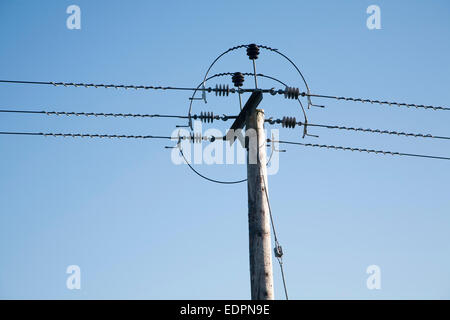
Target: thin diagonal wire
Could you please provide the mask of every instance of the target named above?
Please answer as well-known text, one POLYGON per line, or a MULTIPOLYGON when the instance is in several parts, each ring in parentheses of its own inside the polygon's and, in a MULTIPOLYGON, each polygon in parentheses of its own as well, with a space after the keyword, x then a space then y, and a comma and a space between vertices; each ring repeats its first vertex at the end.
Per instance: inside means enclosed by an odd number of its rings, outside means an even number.
POLYGON ((279 143, 283 144, 300 145, 298 146, 314 147, 330 149, 349 151, 354 151, 371 153, 387 155, 398 156, 403 156, 416 157, 433 159, 446 160, 450 160, 450 158, 448 157, 437 156, 418 154, 406 153, 389 151, 358 148, 348 147, 329 145, 313 144, 288 141, 272 141, 271 139, 267 139, 269 143, 270 141, 279 143))
POLYGON ((437 110, 441 110, 449 111, 450 107, 437 106, 406 103, 396 102, 384 101, 369 99, 357 98, 351 97, 335 96, 329 95, 313 94, 304 92, 300 95, 305 96, 330 99, 349 101, 376 104, 402 107, 406 107, 410 108, 410 107, 426 109, 437 110))
MULTIPOLYGON (((429 134, 394 131, 380 129, 366 128, 360 128, 335 125, 320 124, 296 122, 295 124, 301 126, 307 126, 318 127, 322 128, 343 130, 368 133, 383 134, 401 136, 411 137, 428 138, 437 139, 450 140, 450 137, 446 136, 440 136, 429 134)), ((282 124, 284 120, 280 119, 266 119, 266 122, 270 124, 282 124)))
MULTIPOLYGON (((279 244, 272 213, 268 194, 266 180, 264 174, 262 174, 261 177, 263 181, 265 194, 269 210, 269 214, 274 235, 274 239, 276 248, 282 248, 279 244)), ((288 299, 288 295, 286 283, 284 273, 283 267, 282 256, 276 256, 276 257, 279 263, 280 269, 282 274, 282 278, 286 299, 287 301, 288 299)), ((256 66, 255 59, 252 59, 253 65, 254 74, 255 86, 255 90, 258 87, 257 80, 256 66)), ((271 160, 272 154, 271 155, 269 161, 271 160)), ((305 122, 306 120, 306 115, 305 117, 305 122)), ((259 159, 259 154, 258 157, 259 159)))
POLYGON ((312 124, 308 124, 308 126, 322 127, 323 128, 343 130, 351 131, 364 132, 380 134, 384 134, 402 136, 412 137, 429 138, 439 139, 450 140, 450 137, 442 136, 437 136, 429 134, 416 133, 412 133, 396 131, 383 130, 379 129, 363 128, 359 128, 342 126, 332 125, 312 124))
MULTIPOLYGON (((264 175, 261 175, 263 181, 265 194, 269 210, 269 214, 271 222, 272 229, 274 234, 274 240, 276 248, 281 248, 280 244, 279 244, 274 222, 271 208, 268 194, 266 181, 264 175)), ((286 298, 286 300, 290 300, 288 298, 287 286, 285 278, 283 264, 282 257, 276 257, 279 263, 280 269, 281 271, 283 284, 286 298)))

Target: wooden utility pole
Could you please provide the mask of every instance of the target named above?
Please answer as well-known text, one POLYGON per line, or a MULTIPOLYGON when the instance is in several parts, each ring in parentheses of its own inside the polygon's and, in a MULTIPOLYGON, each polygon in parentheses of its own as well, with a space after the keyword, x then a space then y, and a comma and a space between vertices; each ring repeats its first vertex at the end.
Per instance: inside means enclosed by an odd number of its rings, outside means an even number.
POLYGON ((248 139, 247 167, 248 201, 249 241, 250 263, 251 295, 251 300, 274 300, 273 280, 270 220, 268 202, 266 194, 267 182, 266 157, 266 137, 264 129, 264 110, 253 109, 247 116, 246 121, 246 136, 249 132, 248 139))
POLYGON ((251 296, 252 300, 274 300, 271 246, 270 214, 267 196, 266 143, 266 138, 264 128, 264 111, 256 109, 263 98, 262 91, 254 91, 237 117, 227 134, 226 139, 232 144, 234 143, 236 136, 241 134, 240 130, 246 127, 247 164, 249 240, 250 272, 251 288, 251 296))

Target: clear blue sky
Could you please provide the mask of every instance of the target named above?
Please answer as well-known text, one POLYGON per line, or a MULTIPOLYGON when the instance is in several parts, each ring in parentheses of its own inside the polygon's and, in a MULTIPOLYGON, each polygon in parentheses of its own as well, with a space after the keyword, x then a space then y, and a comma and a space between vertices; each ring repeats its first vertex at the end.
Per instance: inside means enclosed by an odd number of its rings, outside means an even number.
MULTIPOLYGON (((166 141, 136 141, 0 136, 0 298, 123 299, 183 299, 250 298, 246 185, 231 186, 215 185, 200 179, 185 167, 172 164, 166 141), (66 289, 66 267, 75 264, 81 267, 81 290, 66 289)), ((450 44, 449 1, 151 1, 2 1, 0 5, 0 79, 193 86, 200 82, 211 60, 225 49, 243 43, 262 43, 282 50, 299 65, 314 92, 449 106, 450 102, 450 44), (73 3, 82 7, 82 30, 66 29, 66 8, 73 3), (381 7, 382 30, 366 29, 366 8, 373 3, 381 7)), ((285 269, 291 299, 328 298, 347 299, 450 298, 450 163, 444 161, 375 155, 289 146, 286 154, 281 154, 279 174, 269 177, 270 198, 280 240, 285 252, 285 269), (366 289, 366 267, 375 264, 381 267, 381 290, 366 289)), ((188 105, 187 92, 156 92, 12 85, 0 85, 1 108, 41 110, 186 114, 188 105)), ((328 108, 308 110, 310 122, 450 135, 448 124, 450 113, 315 100, 328 108)), ((64 118, 0 114, 0 131, 90 132, 128 134, 170 134, 179 120, 64 118)), ((448 142, 313 129, 321 138, 308 138, 303 141, 449 156, 448 142)), ((290 65, 264 51, 258 60, 258 71, 276 76, 296 87, 302 84, 290 65)), ((267 97, 262 105, 268 116, 301 115, 294 103, 283 99, 267 97)), ((226 57, 213 72, 252 70, 244 49, 226 57)), ((237 111, 235 96, 223 101, 211 96, 207 105, 199 105, 197 110, 231 114, 237 111)), ((245 166, 205 166, 201 169, 217 178, 232 179, 245 176, 245 166)), ((278 266, 274 263, 276 298, 284 298, 278 266)), ((301 129, 282 131, 282 139, 301 141, 301 129)))

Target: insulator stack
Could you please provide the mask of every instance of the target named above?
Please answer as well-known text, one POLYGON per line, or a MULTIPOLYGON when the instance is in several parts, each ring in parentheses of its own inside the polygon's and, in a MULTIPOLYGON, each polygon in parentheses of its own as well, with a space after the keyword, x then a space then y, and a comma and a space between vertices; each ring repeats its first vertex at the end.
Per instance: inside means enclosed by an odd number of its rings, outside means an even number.
POLYGON ((254 60, 258 59, 259 51, 259 47, 255 44, 249 44, 247 48, 247 55, 248 55, 250 60, 254 60))
POLYGON ((284 93, 284 97, 287 99, 298 99, 300 92, 299 88, 290 87, 286 87, 284 93))
POLYGON ((194 143, 201 143, 204 139, 204 138, 201 133, 191 133, 190 136, 190 140, 194 143))
POLYGON ((235 87, 241 87, 243 85, 244 81, 244 75, 240 72, 235 72, 232 77, 232 81, 235 87))
POLYGON ((202 122, 207 123, 212 123, 214 121, 215 117, 213 113, 214 112, 201 112, 199 118, 202 122))
POLYGON ((215 90, 216 96, 228 96, 230 92, 229 85, 216 85, 215 90))
POLYGON ((282 126, 282 127, 287 128, 295 128, 296 124, 297 126, 296 118, 294 117, 283 117, 281 122, 282 126))

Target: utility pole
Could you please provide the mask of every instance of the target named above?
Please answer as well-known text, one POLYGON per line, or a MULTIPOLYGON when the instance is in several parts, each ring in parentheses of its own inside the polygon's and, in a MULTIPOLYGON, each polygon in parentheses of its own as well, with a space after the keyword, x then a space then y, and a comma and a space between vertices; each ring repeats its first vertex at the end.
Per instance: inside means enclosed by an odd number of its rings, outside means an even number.
POLYGON ((248 207, 249 235, 250 270, 251 288, 251 300, 274 300, 272 259, 271 252, 271 234, 268 201, 266 194, 267 182, 266 157, 266 137, 264 129, 264 110, 255 109, 247 116, 246 123, 246 136, 250 129, 250 133, 248 142, 247 163, 248 207))
POLYGON ((264 111, 256 109, 263 98, 262 91, 255 91, 251 95, 228 132, 226 138, 233 145, 236 135, 241 135, 241 130, 246 127, 245 145, 247 149, 247 169, 248 203, 249 239, 250 273, 251 287, 251 300, 274 300, 271 242, 270 215, 268 200, 266 192, 267 182, 266 157, 266 138, 264 128, 264 111))
MULTIPOLYGON (((266 138, 264 128, 264 111, 256 109, 264 97, 261 91, 255 90, 251 95, 227 133, 226 140, 233 144, 237 136, 241 136, 241 130, 246 127, 245 145, 247 149, 247 172, 249 239, 250 274, 251 286, 251 300, 274 300, 271 241, 270 214, 267 193, 266 146, 266 138)), ((257 86, 255 76, 255 87, 257 86)), ((237 79, 237 72, 235 76, 237 79)))

